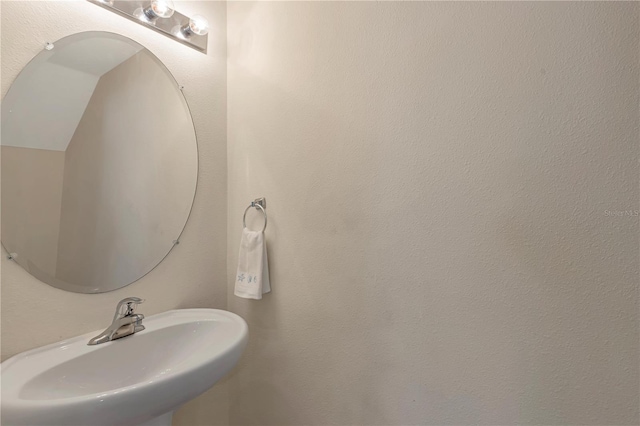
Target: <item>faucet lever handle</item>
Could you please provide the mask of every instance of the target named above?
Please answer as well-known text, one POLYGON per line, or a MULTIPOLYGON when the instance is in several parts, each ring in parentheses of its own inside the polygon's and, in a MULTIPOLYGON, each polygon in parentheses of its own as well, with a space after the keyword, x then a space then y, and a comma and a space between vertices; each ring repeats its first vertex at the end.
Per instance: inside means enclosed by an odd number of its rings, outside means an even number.
POLYGON ((138 305, 144 302, 144 300, 136 297, 129 297, 122 300, 118 303, 114 317, 114 321, 121 318, 133 315, 137 306, 138 305))

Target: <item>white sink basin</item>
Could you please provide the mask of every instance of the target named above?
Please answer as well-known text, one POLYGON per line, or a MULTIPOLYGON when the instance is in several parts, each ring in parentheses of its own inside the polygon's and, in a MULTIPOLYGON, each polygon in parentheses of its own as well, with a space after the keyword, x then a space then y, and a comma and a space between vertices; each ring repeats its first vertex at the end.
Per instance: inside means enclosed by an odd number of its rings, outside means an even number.
POLYGON ((234 367, 246 345, 248 338, 248 330, 245 320, 230 312, 211 309, 186 309, 170 311, 145 318, 143 323, 147 329, 133 335, 94 346, 88 346, 87 342, 102 330, 22 353, 1 363, 1 412, 3 426, 24 425, 34 426, 39 425, 111 425, 165 424, 171 420, 171 412, 186 402, 207 390, 234 367))

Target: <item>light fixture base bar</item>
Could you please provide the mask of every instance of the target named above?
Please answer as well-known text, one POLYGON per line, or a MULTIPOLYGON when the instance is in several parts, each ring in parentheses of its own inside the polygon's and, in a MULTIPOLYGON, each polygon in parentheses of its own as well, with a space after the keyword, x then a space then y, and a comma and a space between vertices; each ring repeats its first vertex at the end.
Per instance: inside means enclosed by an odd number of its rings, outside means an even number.
POLYGON ((202 52, 207 53, 208 35, 204 35, 190 34, 187 38, 183 33, 181 29, 189 23, 190 18, 176 11, 168 18, 158 18, 152 21, 148 19, 144 12, 145 8, 149 6, 149 0, 115 0, 111 1, 91 0, 86 0, 101 7, 121 15, 131 20, 163 34, 179 42, 202 52))

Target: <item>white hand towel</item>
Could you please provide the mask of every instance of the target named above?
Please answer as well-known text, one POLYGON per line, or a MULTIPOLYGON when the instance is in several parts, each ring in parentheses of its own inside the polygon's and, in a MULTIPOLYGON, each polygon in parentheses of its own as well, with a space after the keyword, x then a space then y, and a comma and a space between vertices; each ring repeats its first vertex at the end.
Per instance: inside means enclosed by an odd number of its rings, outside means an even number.
POLYGON ((251 231, 244 227, 242 232, 235 285, 235 289, 234 294, 239 297, 261 300, 263 294, 271 291, 269 279, 268 263, 266 247, 266 243, 263 231, 251 231))

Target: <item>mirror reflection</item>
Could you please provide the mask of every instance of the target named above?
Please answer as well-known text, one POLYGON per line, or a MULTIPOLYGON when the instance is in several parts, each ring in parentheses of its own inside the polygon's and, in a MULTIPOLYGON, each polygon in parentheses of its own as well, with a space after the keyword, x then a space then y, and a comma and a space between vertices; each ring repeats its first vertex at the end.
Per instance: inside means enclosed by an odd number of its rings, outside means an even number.
POLYGON ((56 41, 52 50, 43 50, 20 73, 2 102, 1 168, 2 244, 20 265, 41 281, 65 290, 87 293, 105 292, 128 285, 148 273, 167 255, 182 232, 191 210, 197 179, 197 143, 191 117, 186 102, 175 80, 163 64, 143 46, 119 35, 101 32, 86 32, 56 41))

